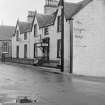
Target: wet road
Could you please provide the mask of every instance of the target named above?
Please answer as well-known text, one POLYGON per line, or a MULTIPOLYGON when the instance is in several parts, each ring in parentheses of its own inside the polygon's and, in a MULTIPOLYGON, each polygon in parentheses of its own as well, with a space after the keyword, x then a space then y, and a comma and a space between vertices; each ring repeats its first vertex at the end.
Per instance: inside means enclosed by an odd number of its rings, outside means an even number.
POLYGON ((37 67, 31 68, 23 65, 13 64, 14 65, 2 64, 0 62, 0 102, 9 101, 13 99, 18 96, 22 96, 26 95, 31 96, 38 96, 40 100, 44 100, 45 101, 51 105, 105 105, 105 82, 103 82, 87 81, 82 79, 64 75, 55 73, 45 72, 41 69, 41 70, 37 67))

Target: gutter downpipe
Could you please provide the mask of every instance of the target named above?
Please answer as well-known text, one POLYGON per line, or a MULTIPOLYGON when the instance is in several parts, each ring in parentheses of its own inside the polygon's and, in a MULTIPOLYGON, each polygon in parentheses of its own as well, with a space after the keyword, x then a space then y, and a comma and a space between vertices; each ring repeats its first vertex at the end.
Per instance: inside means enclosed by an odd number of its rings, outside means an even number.
POLYGON ((64 72, 64 0, 61 0, 61 7, 62 5, 61 10, 61 72, 64 72))
POLYGON ((69 22, 70 24, 70 73, 73 73, 73 18, 71 18, 69 22))

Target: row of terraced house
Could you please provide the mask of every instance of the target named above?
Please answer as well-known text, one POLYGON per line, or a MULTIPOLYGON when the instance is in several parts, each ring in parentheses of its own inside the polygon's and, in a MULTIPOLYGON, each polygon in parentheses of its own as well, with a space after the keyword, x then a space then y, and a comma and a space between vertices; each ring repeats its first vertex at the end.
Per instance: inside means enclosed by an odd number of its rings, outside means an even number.
MULTIPOLYGON (((64 5, 64 72, 66 72, 83 75, 101 76, 105 76, 105 1, 103 0, 83 0, 83 1, 76 3, 65 2, 64 5), (73 63, 73 66, 69 65, 73 63)), ((36 11, 29 11, 28 14, 27 18, 27 22, 22 22, 19 20, 17 20, 16 28, 15 29, 15 33, 12 37, 12 57, 15 62, 21 62, 25 61, 26 63, 30 63, 27 61, 33 62, 37 65, 38 64, 42 65, 46 63, 59 65, 61 60, 61 11, 62 7, 61 4, 61 0, 59 2, 55 0, 46 0, 45 3, 44 10, 44 14, 41 14, 36 11)))

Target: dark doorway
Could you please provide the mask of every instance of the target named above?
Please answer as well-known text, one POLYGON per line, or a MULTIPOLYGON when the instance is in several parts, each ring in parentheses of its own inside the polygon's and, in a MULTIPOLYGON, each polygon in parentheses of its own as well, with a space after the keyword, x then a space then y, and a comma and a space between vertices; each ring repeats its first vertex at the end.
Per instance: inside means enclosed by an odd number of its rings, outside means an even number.
POLYGON ((17 46, 17 51, 16 49, 17 54, 16 55, 18 59, 19 57, 19 46, 17 46))
POLYGON ((24 58, 27 58, 27 44, 25 44, 24 47, 24 58))

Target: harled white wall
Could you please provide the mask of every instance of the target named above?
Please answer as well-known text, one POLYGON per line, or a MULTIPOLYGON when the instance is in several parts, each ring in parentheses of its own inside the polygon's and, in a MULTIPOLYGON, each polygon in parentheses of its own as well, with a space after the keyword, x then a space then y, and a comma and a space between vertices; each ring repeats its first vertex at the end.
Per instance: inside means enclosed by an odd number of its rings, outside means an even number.
POLYGON ((86 75, 97 76, 105 76, 105 1, 103 0, 94 0, 94 1, 90 3, 78 13, 74 17, 73 27, 74 35, 74 56, 73 69, 73 73, 76 74, 86 75))
MULTIPOLYGON (((27 40, 24 40, 24 34, 20 34, 20 31, 19 34, 19 41, 16 41, 16 35, 12 37, 12 57, 15 58, 16 58, 16 49, 18 45, 19 47, 19 58, 24 58, 24 45, 27 44, 27 58, 30 58, 30 49, 29 51, 30 47, 29 43, 30 41, 30 32, 27 33, 27 40)), ((19 30, 19 27, 17 27, 17 30, 19 30)))

